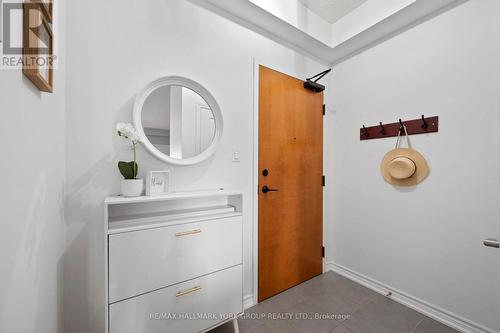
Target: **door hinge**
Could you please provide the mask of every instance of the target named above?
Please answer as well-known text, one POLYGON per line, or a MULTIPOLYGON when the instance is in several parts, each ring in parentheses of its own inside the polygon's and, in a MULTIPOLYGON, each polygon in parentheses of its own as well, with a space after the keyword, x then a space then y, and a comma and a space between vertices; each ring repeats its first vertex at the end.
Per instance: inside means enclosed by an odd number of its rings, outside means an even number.
POLYGON ((325 256, 325 248, 323 245, 322 250, 322 258, 326 257, 325 256))
POLYGON ((324 176, 322 176, 322 186, 325 187, 326 185, 326 177, 324 176))
POLYGON ((323 115, 327 114, 326 113, 326 106, 327 105, 323 104, 323 115))

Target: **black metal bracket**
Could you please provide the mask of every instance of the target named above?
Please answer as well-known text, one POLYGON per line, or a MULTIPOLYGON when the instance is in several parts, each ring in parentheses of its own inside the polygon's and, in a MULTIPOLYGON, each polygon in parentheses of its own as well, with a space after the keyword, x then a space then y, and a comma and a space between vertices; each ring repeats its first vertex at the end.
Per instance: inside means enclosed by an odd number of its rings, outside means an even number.
POLYGON ((369 134, 367 128, 366 129, 365 125, 363 125, 363 135, 367 137, 369 136, 369 134))
POLYGON ((428 125, 425 119, 424 115, 421 116, 422 120, 423 123, 421 127, 423 129, 427 129, 428 127, 428 125))
POLYGON ((304 83, 304 88, 305 88, 314 92, 321 92, 325 90, 325 86, 321 84, 317 83, 317 82, 332 70, 331 68, 329 69, 324 71, 310 78, 307 78, 305 82, 304 83), (315 79, 314 81, 312 80, 315 79))
POLYGON ((401 134, 404 134, 405 132, 404 128, 404 124, 400 118, 399 120, 399 126, 400 124, 399 130, 401 134))
POLYGON ((385 127, 383 126, 382 122, 378 123, 380 124, 381 129, 380 133, 383 135, 387 134, 386 133, 385 127))

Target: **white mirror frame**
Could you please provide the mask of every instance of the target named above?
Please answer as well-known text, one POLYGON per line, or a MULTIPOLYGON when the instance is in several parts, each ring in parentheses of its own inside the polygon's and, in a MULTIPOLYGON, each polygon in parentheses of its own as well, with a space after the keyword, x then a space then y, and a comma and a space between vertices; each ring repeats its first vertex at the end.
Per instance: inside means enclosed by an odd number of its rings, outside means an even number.
POLYGON ((223 119, 221 110, 216 100, 210 92, 204 87, 198 83, 188 78, 177 76, 167 76, 156 80, 146 86, 142 91, 138 93, 135 101, 133 113, 133 121, 135 127, 142 139, 141 141, 145 148, 156 158, 167 163, 177 165, 193 165, 204 161, 211 157, 215 152, 222 136, 223 128, 223 119), (146 137, 142 124, 142 110, 145 102, 152 92, 161 87, 171 85, 180 86, 188 88, 197 93, 206 101, 213 113, 215 122, 215 133, 214 138, 210 146, 201 153, 193 157, 182 159, 175 159, 163 153, 154 146, 146 137))

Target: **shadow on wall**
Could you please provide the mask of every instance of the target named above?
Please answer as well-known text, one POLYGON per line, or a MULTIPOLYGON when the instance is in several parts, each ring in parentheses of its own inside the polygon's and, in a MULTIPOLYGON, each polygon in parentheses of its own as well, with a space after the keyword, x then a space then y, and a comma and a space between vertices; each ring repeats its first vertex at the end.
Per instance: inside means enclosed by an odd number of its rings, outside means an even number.
POLYGON ((2 272, 3 285, 0 291, 3 296, 0 302, 0 331, 4 332, 25 331, 37 331, 37 329, 51 329, 55 325, 55 332, 62 333, 62 292, 60 288, 62 284, 61 261, 56 262, 49 259, 60 255, 63 245, 64 228, 60 228, 63 223, 63 182, 53 183, 47 170, 42 170, 37 174, 31 175, 26 177, 33 177, 28 198, 25 204, 25 210, 15 220, 17 230, 11 237, 19 237, 15 243, 16 247, 10 248, 8 256, 10 258, 7 263, 9 268, 2 272), (58 196, 54 198, 49 194, 57 191, 58 196), (55 322, 52 321, 54 315, 55 322))
POLYGON ((104 157, 69 187, 66 199, 67 247, 63 260, 64 268, 64 331, 76 333, 104 332, 104 249, 103 204, 101 200, 109 187, 110 180, 100 171, 108 169, 113 160, 110 155, 104 157))
MULTIPOLYGON (((90 160, 82 158, 80 163, 84 164, 86 172, 78 178, 67 185, 67 191, 65 199, 65 218, 67 226, 67 248, 63 258, 64 274, 64 332, 79 333, 99 333, 104 332, 105 319, 104 276, 104 249, 103 200, 112 190, 119 177, 112 176, 116 166, 117 156, 112 154, 106 154, 92 165, 85 165, 90 160)), ((131 114, 133 100, 129 99, 119 110, 118 115, 131 114)), ((110 124, 109 140, 113 140, 113 145, 117 151, 118 141, 113 137, 115 124, 110 124)), ((92 156, 92 146, 87 146, 85 152, 80 152, 77 156, 92 156)), ((70 152, 68 158, 76 158, 70 152)))
MULTIPOLYGON (((20 72, 20 74, 22 77, 22 82, 23 84, 26 88, 29 91, 40 100, 42 99, 42 93, 25 75, 20 72)), ((0 2, 1 4, 1 0, 0 2)))

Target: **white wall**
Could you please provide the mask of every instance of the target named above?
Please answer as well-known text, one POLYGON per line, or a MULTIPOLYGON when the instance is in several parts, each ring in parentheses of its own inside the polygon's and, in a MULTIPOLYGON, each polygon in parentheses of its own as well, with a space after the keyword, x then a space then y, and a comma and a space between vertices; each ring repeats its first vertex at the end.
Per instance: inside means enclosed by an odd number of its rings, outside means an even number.
POLYGON ((499 237, 499 55, 499 2, 495 0, 471 0, 454 9, 336 66, 332 78, 332 95, 329 103, 330 115, 326 141, 331 143, 328 161, 328 187, 333 190, 327 193, 327 260, 345 267, 498 332, 499 303, 499 268, 498 251, 487 249, 481 243, 485 237, 499 237), (440 115, 440 131, 436 134, 411 136, 411 142, 427 159, 431 169, 429 177, 416 188, 395 188, 385 183, 379 171, 379 164, 385 153, 394 147, 395 139, 359 141, 359 126, 416 118, 422 115, 440 115))
POLYGON ((331 25, 331 37, 330 46, 335 47, 359 34, 408 6, 415 2, 417 0, 368 0, 352 11, 331 25))
MULTIPOLYGON (((55 2, 55 21, 54 29, 58 45, 57 50, 59 65, 55 71, 54 94, 41 93, 19 70, 0 70, 0 139, 1 145, 0 172, 2 179, 0 189, 0 332, 39 333, 63 333, 63 265, 65 254, 65 227, 63 212, 65 160, 65 53, 64 2, 55 2)), ((22 20, 18 25, 21 31, 22 20)))
POLYGON ((147 84, 163 75, 181 75, 196 80, 209 89, 220 105, 224 116, 224 132, 220 147, 213 158, 197 166, 173 167, 157 161, 140 147, 138 154, 140 174, 148 169, 171 170, 172 190, 183 190, 224 187, 239 189, 244 192, 244 233, 245 294, 252 293, 252 196, 254 192, 252 180, 253 150, 253 57, 290 70, 300 77, 312 76, 325 68, 284 47, 219 16, 184 0, 150 0, 144 1, 125 0, 93 1, 72 1, 68 3, 68 58, 67 173, 66 217, 68 225, 68 256, 65 262, 65 332, 78 333, 104 332, 104 287, 103 200, 106 195, 119 193, 120 176, 116 164, 118 160, 130 158, 130 152, 122 139, 115 134, 115 122, 132 121, 132 110, 135 94, 147 84), (241 163, 231 163, 232 147, 241 149, 241 163), (87 17, 92 17, 91 25, 87 17))

